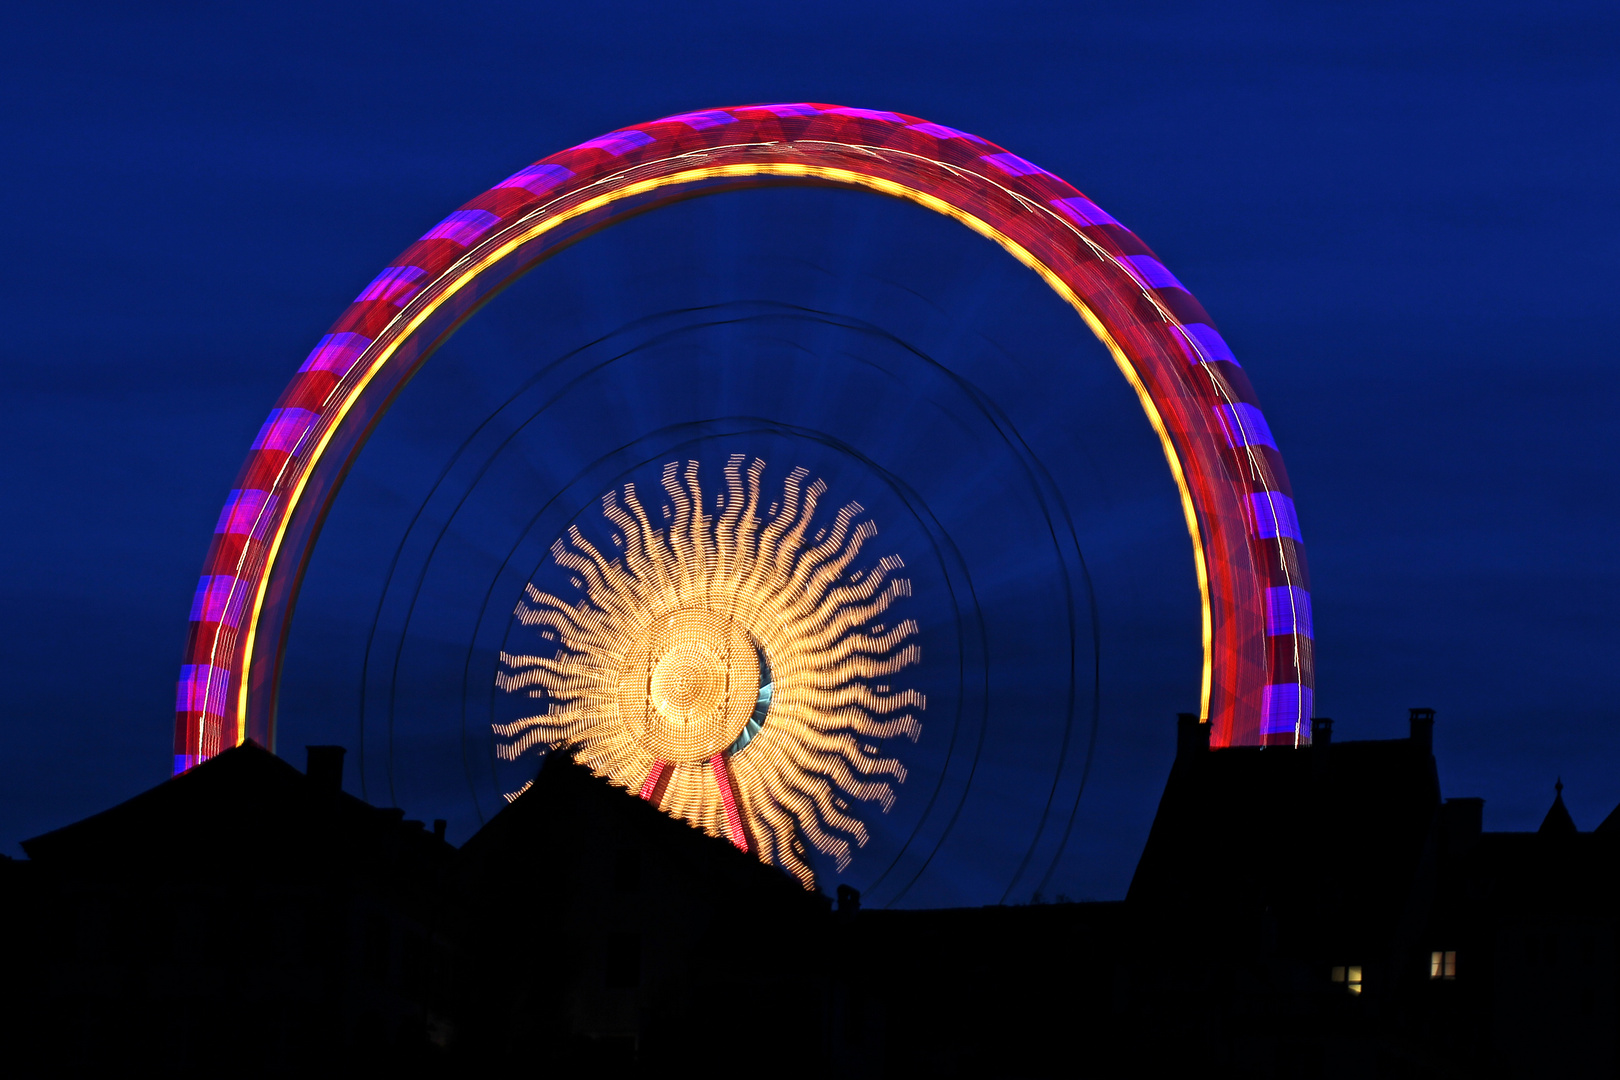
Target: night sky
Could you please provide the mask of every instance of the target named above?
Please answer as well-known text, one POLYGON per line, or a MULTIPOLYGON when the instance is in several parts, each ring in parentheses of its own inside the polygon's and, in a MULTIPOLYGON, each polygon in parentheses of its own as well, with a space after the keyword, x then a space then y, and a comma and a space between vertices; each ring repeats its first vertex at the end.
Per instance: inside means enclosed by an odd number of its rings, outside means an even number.
MULTIPOLYGON (((1210 311, 1255 383, 1292 476, 1314 584, 1319 714, 1335 717, 1338 740, 1404 735, 1407 706, 1433 706, 1444 794, 1484 796, 1487 829, 1534 828, 1560 776, 1577 825, 1590 829, 1620 801, 1615 558, 1620 377, 1611 358, 1620 250, 1620 19, 1613 4, 1067 4, 283 5, 55 5, 1 15, 0 120, 4 131, 0 501, 0 837, 6 848, 143 791, 169 774, 175 681, 191 596, 223 496, 275 396, 324 329, 383 265, 448 211, 532 160, 626 124, 719 104, 810 100, 900 111, 984 135, 1071 182, 1144 238, 1210 311)), ((466 702, 434 666, 468 641, 461 607, 490 580, 481 568, 593 438, 631 440, 692 418, 683 396, 714 377, 714 415, 770 414, 783 429, 707 430, 651 445, 646 464, 590 474, 538 547, 602 491, 687 451, 710 466, 737 449, 825 474, 836 497, 862 500, 915 570, 914 612, 930 635, 944 622, 925 529, 853 458, 796 432, 833 431, 928 498, 970 560, 996 644, 987 754, 952 844, 906 903, 993 903, 1031 842, 1030 791, 1051 787, 1066 660, 1043 509, 1018 492, 1014 464, 959 417, 945 368, 988 388, 1050 470, 1095 578, 1102 670, 1095 754, 1072 838, 1046 892, 1103 898, 1122 894, 1171 756, 1174 712, 1196 708, 1197 619, 1188 546, 1162 459, 1130 394, 1078 320, 999 250, 922 210, 850 193, 770 191, 699 200, 630 222, 549 262, 467 325, 405 393, 346 483, 313 562, 290 645, 279 751, 300 766, 306 741, 350 745, 349 789, 469 834, 481 812, 447 780, 443 719, 466 702), (492 469, 432 557, 406 542, 400 571, 428 583, 408 626, 382 581, 413 513, 445 516, 431 484, 464 439, 535 371, 605 337, 632 356, 492 469), (389 793, 373 729, 361 768, 357 692, 374 612, 380 641, 398 637, 400 756, 417 762, 389 793)), ((950 644, 925 635, 929 736, 949 729, 950 644)), ((925 778, 942 743, 923 739, 913 773, 925 778)), ((1070 800, 1078 764, 1057 769, 1070 800)))

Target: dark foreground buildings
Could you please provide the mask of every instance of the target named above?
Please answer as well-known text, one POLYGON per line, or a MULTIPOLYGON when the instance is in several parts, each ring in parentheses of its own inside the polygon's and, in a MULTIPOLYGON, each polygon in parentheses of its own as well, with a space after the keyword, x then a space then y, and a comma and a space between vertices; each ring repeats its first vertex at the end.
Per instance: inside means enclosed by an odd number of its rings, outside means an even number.
POLYGON ((429 828, 341 793, 341 749, 312 747, 307 774, 248 744, 107 812, 25 843, 29 859, 0 862, 0 1032, 7 1075, 58 1075, 133 1069, 195 1075, 385 1070, 401 1075, 640 1075, 662 1070, 713 1076, 1143 1076, 1183 1069, 1207 1076, 1615 1077, 1620 1071, 1616 933, 1620 926, 1620 815, 1581 834, 1558 798, 1537 834, 1483 834, 1479 799, 1441 799, 1431 747, 1432 712, 1414 709, 1410 739, 1335 744, 1324 720, 1310 749, 1208 749, 1207 728, 1183 717, 1175 766, 1126 901, 937 911, 868 911, 846 890, 836 904, 553 755, 530 788, 458 851, 429 828))

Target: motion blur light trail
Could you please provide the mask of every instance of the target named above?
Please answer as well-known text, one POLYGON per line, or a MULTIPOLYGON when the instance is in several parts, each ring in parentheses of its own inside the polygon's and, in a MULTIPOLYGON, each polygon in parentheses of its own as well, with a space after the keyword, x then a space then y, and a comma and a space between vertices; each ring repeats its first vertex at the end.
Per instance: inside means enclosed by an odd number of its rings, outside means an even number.
POLYGON ((941 213, 991 239, 1036 273, 1083 317, 1126 376, 1160 441, 1180 494, 1202 600, 1203 637, 1202 708, 1215 744, 1297 745, 1308 739, 1313 673, 1309 596, 1300 533, 1282 461, 1246 377, 1199 304, 1132 233, 1062 180, 976 136, 899 114, 808 104, 737 107, 670 117, 596 138, 525 168, 446 218, 369 284, 305 361, 262 429, 221 516, 197 595, 177 703, 174 764, 178 771, 248 737, 273 747, 280 671, 293 605, 317 535, 343 477, 395 395, 455 328, 509 283, 571 243, 639 212, 700 195, 759 186, 832 186, 887 194, 941 213))
POLYGON ((851 842, 864 847, 868 830, 850 811, 849 799, 892 806, 893 790, 880 776, 905 779, 900 761, 880 756, 873 740, 920 734, 921 695, 874 682, 917 662, 916 622, 878 622, 911 584, 891 574, 903 565, 897 556, 880 559, 870 568, 850 570, 877 527, 852 503, 811 534, 824 484, 794 469, 778 502, 760 499, 764 462, 731 456, 716 517, 707 514, 696 461, 665 466, 668 526, 655 527, 632 485, 602 500, 623 555, 607 558, 574 528, 552 548, 556 564, 571 570, 586 597, 576 604, 530 587, 518 617, 553 644, 549 655, 503 655, 499 686, 550 701, 545 712, 497 726, 500 758, 514 760, 534 745, 576 745, 582 763, 692 823, 813 883, 802 840, 848 867, 851 842))

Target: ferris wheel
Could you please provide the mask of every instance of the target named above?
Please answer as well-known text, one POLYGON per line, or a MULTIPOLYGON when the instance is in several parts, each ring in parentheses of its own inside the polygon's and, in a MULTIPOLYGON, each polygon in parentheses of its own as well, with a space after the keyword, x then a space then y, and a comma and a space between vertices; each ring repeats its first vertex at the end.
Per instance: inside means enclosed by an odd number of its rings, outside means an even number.
POLYGON ((465 378, 409 406, 415 416, 458 415, 456 429, 399 512, 396 541, 367 547, 380 575, 377 595, 359 604, 361 781, 395 791, 407 773, 454 775, 478 821, 520 795, 541 754, 565 746, 598 775, 812 884, 865 859, 864 883, 899 901, 934 865, 1002 744, 1008 764, 993 798, 1028 800, 1027 825, 1005 841, 1013 888, 1044 882, 1064 852, 1095 753, 1102 660, 1097 595, 1069 480, 1044 449, 1072 435, 1067 357, 1015 373, 1032 407, 1011 410, 998 388, 1021 358, 943 356, 894 323, 962 322, 971 303, 934 304, 926 289, 881 279, 893 298, 856 295, 773 203, 752 204, 737 240, 714 240, 701 258, 720 263, 745 246, 793 282, 823 282, 796 292, 755 267, 704 293, 680 266, 656 266, 660 222, 701 196, 804 187, 889 196, 994 242, 1024 282, 1044 283, 1078 340, 1082 323, 1107 352, 1167 464, 1191 553, 1198 608, 1196 696, 1214 746, 1308 743, 1314 670, 1309 591, 1301 535, 1284 464, 1246 375, 1203 308, 1137 236, 1058 176, 973 134, 897 113, 798 102, 707 110, 626 127, 532 163, 447 216, 370 282, 303 362, 261 429, 220 516, 197 592, 176 707, 176 772, 249 739, 274 749, 294 609, 340 489, 405 388, 472 315, 519 299, 552 315, 531 321, 480 405, 452 401, 465 378), (559 256, 590 236, 636 217, 633 247, 584 290, 559 256), (432 688, 413 690, 413 676, 439 670, 432 688), (471 554, 452 567, 459 536, 471 554))

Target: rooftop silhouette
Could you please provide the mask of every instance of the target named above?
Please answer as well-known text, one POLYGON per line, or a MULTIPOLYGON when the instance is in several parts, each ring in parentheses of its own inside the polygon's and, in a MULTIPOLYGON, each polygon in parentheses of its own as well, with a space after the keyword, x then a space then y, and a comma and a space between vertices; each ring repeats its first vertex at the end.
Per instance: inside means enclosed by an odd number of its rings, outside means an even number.
POLYGON ((1433 712, 1414 709, 1407 739, 1335 742, 1331 720, 1317 719, 1308 748, 1213 748, 1196 716, 1178 720, 1178 752, 1126 900, 922 911, 872 910, 846 885, 833 901, 719 836, 693 828, 554 751, 529 786, 457 851, 425 825, 341 792, 342 748, 311 746, 305 774, 250 742, 124 803, 23 844, 29 858, 0 864, 13 974, 2 1006, 15 1062, 42 1072, 152 1063, 184 1074, 242 1060, 244 1046, 269 1073, 335 1060, 434 1073, 528 1067, 559 1074, 624 1075, 706 1059, 719 1031, 727 1049, 717 1072, 768 1069, 774 1075, 1069 1075, 1084 1065, 1104 1075, 1145 1066, 1258 1076, 1409 1075, 1610 1075, 1619 1059, 1615 946, 1620 926, 1620 817, 1581 833, 1562 802, 1562 781, 1537 833, 1485 833, 1480 799, 1442 798, 1432 748, 1433 712), (1227 822, 1265 822, 1261 841, 1227 822))

